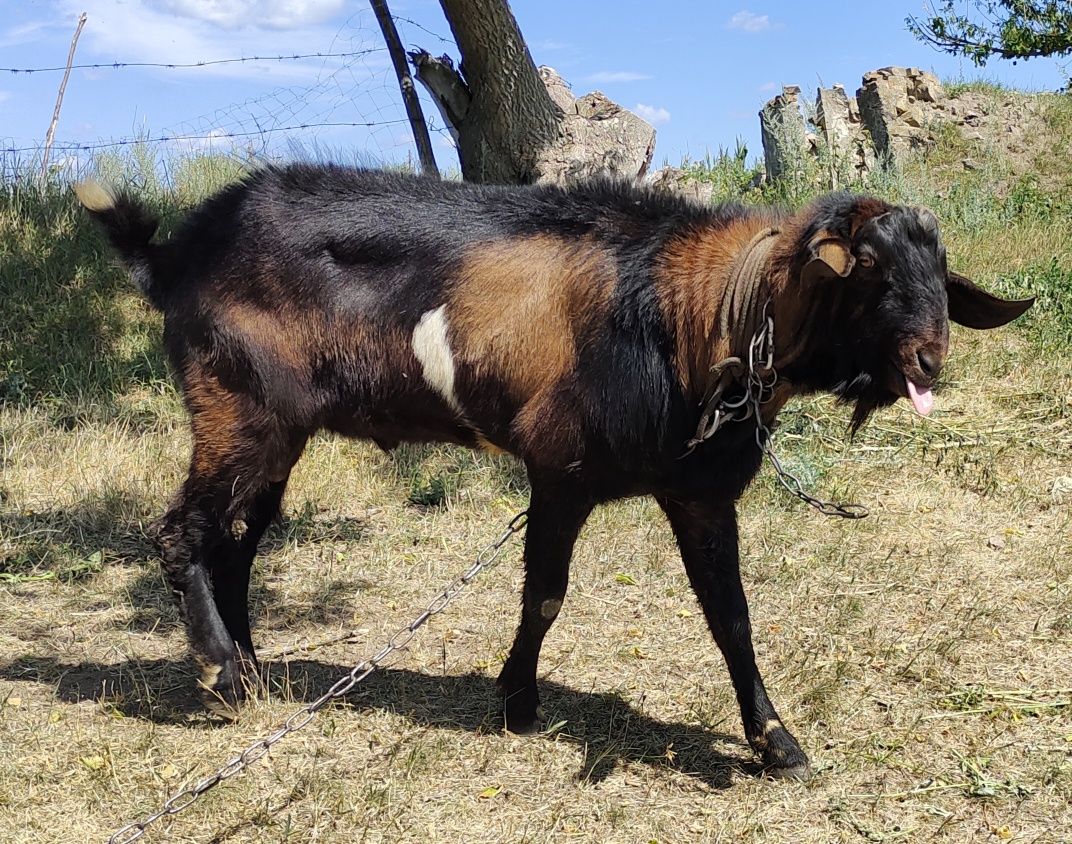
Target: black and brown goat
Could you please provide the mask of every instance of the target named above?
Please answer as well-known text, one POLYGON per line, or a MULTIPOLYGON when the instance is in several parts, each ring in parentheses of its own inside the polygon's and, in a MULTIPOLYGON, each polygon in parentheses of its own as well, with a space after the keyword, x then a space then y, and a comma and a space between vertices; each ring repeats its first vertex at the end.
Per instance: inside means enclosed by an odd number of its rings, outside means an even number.
POLYGON ((387 450, 403 441, 444 441, 502 449, 524 460, 531 482, 522 618, 514 645, 499 678, 508 730, 527 733, 538 727, 536 673, 540 645, 563 604, 573 543, 595 504, 627 496, 654 495, 671 523, 692 585, 735 684, 748 741, 775 775, 804 776, 808 760, 771 705, 756 665, 739 565, 735 503, 761 465, 754 420, 730 423, 686 453, 711 387, 712 367, 741 347, 743 325, 755 325, 762 306, 775 318, 777 389, 762 407, 768 426, 790 396, 824 390, 855 404, 854 426, 904 395, 924 414, 948 345, 948 319, 976 328, 996 328, 1023 313, 1032 302, 999 300, 948 270, 936 220, 929 212, 847 194, 829 195, 796 215, 729 204, 706 208, 631 185, 601 182, 573 187, 485 187, 337 167, 293 166, 263 169, 200 205, 167 243, 151 243, 158 222, 134 201, 87 183, 78 191, 153 304, 164 312, 166 347, 192 419, 193 451, 188 478, 163 522, 163 570, 182 608, 209 702, 233 706, 243 698, 243 674, 257 667, 246 608, 249 573, 259 539, 278 509, 289 474, 309 437, 320 428, 371 439, 387 450))

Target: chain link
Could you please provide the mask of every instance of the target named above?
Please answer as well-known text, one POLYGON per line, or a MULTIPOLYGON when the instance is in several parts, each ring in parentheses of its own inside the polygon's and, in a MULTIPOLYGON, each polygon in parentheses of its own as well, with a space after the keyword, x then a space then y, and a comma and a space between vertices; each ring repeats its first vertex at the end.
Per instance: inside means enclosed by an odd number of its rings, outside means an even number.
POLYGON ((458 594, 483 570, 490 568, 498 559, 505 545, 524 528, 527 522, 527 510, 514 516, 500 536, 482 549, 469 569, 449 583, 410 623, 398 631, 378 653, 356 665, 318 698, 295 711, 271 734, 255 741, 211 774, 171 796, 159 809, 139 820, 127 824, 111 835, 107 844, 130 844, 142 838, 148 827, 164 817, 181 813, 204 794, 225 780, 238 774, 267 754, 274 745, 290 734, 303 728, 315 718, 317 712, 330 702, 344 696, 376 670, 391 664, 388 660, 403 650, 418 630, 434 616, 444 611, 458 594))
POLYGON ((713 411, 711 423, 700 438, 690 441, 688 454, 699 442, 712 436, 726 423, 744 421, 754 417, 756 421, 755 438, 760 450, 770 459, 778 480, 784 489, 824 515, 858 520, 869 515, 868 508, 860 504, 825 501, 806 492, 800 479, 783 466, 772 447, 772 433, 763 421, 762 407, 773 395, 778 379, 774 364, 774 319, 767 314, 762 329, 754 334, 749 344, 747 367, 744 371, 745 379, 745 394, 737 399, 722 399, 713 411))

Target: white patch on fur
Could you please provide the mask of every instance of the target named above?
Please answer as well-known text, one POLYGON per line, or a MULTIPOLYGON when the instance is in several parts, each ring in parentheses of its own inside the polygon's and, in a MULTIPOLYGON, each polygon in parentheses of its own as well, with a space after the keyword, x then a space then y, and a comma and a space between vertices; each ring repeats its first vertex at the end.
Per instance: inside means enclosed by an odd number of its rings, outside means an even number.
POLYGON ((556 618, 560 611, 562 606, 562 601, 555 599, 547 599, 541 603, 540 612, 542 617, 547 620, 552 620, 556 618))
POLYGON ((457 412, 462 411, 454 390, 455 371, 453 357, 448 340, 448 326, 445 312, 446 306, 442 305, 438 308, 427 312, 422 315, 413 332, 412 345, 414 353, 422 367, 424 379, 432 389, 442 396, 449 406, 457 412))
POLYGON ((74 192, 81 203, 90 211, 104 211, 113 207, 115 203, 115 197, 111 191, 92 179, 88 179, 80 183, 74 185, 74 192))

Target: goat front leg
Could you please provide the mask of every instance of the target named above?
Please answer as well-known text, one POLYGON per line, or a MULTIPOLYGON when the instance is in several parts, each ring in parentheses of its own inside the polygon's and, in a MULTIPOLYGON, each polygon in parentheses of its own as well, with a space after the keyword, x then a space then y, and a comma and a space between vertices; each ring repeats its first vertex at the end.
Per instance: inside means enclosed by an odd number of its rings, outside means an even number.
POLYGON ((540 726, 538 693, 536 683, 538 659, 544 638, 560 611, 567 587, 569 563, 575 541, 593 506, 588 499, 567 488, 533 478, 525 541, 525 579, 522 603, 522 617, 510 654, 498 678, 498 689, 502 692, 506 730, 521 734, 537 732, 540 726))
POLYGON ((682 502, 660 498, 659 503, 668 517, 676 537, 690 582, 703 610, 709 627, 726 661, 736 693, 748 742, 761 757, 766 771, 774 777, 804 779, 810 777, 809 761, 796 740, 784 726, 768 696, 755 661, 747 603, 740 576, 736 513, 733 504, 724 502, 682 502))

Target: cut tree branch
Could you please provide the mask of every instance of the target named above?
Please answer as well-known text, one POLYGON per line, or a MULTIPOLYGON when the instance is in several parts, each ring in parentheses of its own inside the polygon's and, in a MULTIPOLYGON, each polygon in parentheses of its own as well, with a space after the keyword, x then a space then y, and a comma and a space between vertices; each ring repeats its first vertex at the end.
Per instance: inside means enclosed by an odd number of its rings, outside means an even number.
POLYGON ((79 18, 69 51, 64 75, 58 90, 57 98, 52 119, 46 134, 46 138, 42 158, 41 171, 42 179, 47 178, 50 152, 53 145, 55 133, 59 118, 66 87, 71 70, 79 37, 87 20, 87 15, 84 11, 79 18))
POLYGON ((455 68, 452 60, 446 55, 436 58, 424 49, 416 49, 407 54, 415 69, 415 78, 423 84, 437 106, 445 123, 456 143, 459 136, 459 129, 466 116, 471 102, 472 96, 467 84, 461 75, 455 68))

